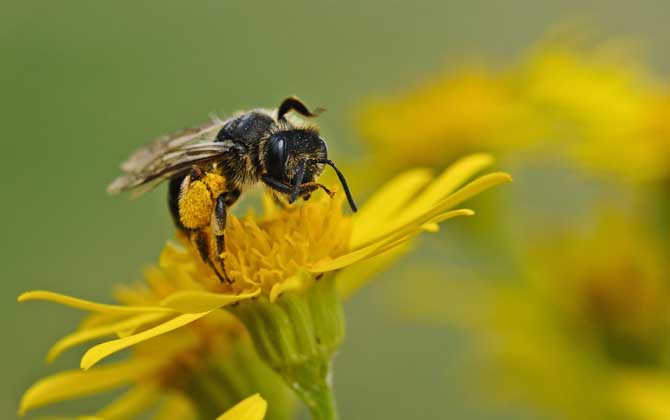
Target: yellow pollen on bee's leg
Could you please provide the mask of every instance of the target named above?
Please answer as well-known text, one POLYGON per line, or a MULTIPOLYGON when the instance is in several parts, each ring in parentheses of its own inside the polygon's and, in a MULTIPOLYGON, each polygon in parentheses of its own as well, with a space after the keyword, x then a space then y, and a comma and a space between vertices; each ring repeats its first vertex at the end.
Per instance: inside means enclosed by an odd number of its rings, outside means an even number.
POLYGON ((214 173, 209 172, 203 177, 201 181, 204 182, 211 192, 213 197, 216 197, 227 190, 226 183, 226 179, 224 176, 214 173))
POLYGON ((191 182, 187 190, 182 195, 179 200, 179 214, 181 222, 186 228, 195 229, 205 226, 209 224, 214 205, 209 189, 201 180, 191 182))

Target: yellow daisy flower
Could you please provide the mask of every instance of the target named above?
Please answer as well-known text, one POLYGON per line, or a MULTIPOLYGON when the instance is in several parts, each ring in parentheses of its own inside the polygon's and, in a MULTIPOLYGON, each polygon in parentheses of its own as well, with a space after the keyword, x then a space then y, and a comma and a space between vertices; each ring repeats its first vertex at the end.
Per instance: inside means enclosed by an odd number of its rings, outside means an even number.
MULTIPOLYGON (((257 392, 267 396, 272 405, 268 419, 289 419, 294 414, 295 402, 289 390, 258 356, 245 328, 235 317, 224 311, 217 311, 188 325, 137 344, 127 360, 94 367, 85 371, 79 370, 60 372, 40 380, 27 390, 21 401, 19 414, 61 401, 75 399, 130 385, 130 389, 118 399, 96 413, 93 417, 109 420, 131 419, 156 406, 160 409, 154 419, 212 419, 244 397, 257 392)), ((119 287, 115 294, 118 301, 130 307, 154 306, 167 296, 185 286, 197 283, 198 269, 194 264, 182 258, 184 250, 173 244, 167 244, 159 259, 159 264, 145 270, 145 283, 130 287, 119 287)), ((63 352, 73 347, 115 334, 121 338, 150 328, 174 315, 164 312, 150 313, 134 316, 124 316, 111 312, 96 312, 87 317, 76 331, 57 341, 48 352, 47 359, 50 363, 63 352)))
POLYGON ((418 169, 401 174, 369 199, 357 214, 348 217, 342 213, 341 199, 314 199, 298 208, 280 209, 268 205, 265 217, 259 220, 252 216, 240 219, 231 216, 227 222, 225 261, 230 283, 221 282, 200 259, 192 247, 169 246, 163 254, 161 265, 170 265, 173 273, 190 272, 190 276, 177 276, 157 299, 114 305, 96 303, 46 291, 27 292, 19 297, 19 301, 48 300, 92 312, 107 323, 91 332, 84 329, 66 343, 81 342, 81 335, 98 338, 116 333, 120 337, 91 347, 81 359, 81 366, 85 371, 112 354, 174 331, 182 327, 219 316, 224 307, 239 318, 246 327, 261 358, 280 375, 305 402, 316 418, 335 418, 335 408, 329 381, 330 359, 344 337, 344 321, 340 298, 353 292, 367 280, 371 269, 377 269, 389 263, 389 255, 422 232, 436 232, 439 223, 450 218, 474 214, 470 209, 453 209, 464 201, 491 187, 510 180, 506 173, 494 173, 483 176, 463 186, 467 180, 492 162, 488 155, 473 155, 457 162, 436 178, 428 170, 418 169), (370 265, 360 270, 361 263, 370 265))
POLYGON ((359 117, 360 132, 371 147, 371 154, 377 165, 389 173, 417 164, 437 167, 457 155, 475 150, 489 152, 503 156, 508 153, 543 148, 551 153, 560 152, 581 164, 585 169, 635 180, 650 180, 667 177, 670 169, 667 156, 670 145, 670 134, 667 128, 668 103, 666 90, 654 80, 649 70, 625 55, 617 42, 588 48, 563 38, 557 41, 545 42, 531 52, 517 65, 502 71, 495 71, 482 65, 466 67, 438 75, 403 94, 369 100, 362 106, 359 117))

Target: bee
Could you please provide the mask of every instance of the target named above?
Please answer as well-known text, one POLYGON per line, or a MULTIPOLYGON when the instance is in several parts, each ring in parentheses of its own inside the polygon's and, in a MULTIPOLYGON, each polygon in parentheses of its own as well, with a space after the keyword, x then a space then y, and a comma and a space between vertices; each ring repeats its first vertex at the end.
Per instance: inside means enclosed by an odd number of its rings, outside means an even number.
POLYGON ((326 143, 315 125, 306 125, 293 122, 285 118, 290 111, 308 118, 316 117, 321 110, 310 111, 307 106, 296 97, 287 97, 276 110, 257 109, 238 113, 224 120, 214 117, 208 123, 157 139, 134 152, 120 167, 125 174, 115 180, 106 188, 111 195, 130 190, 138 195, 168 180, 168 206, 176 227, 187 236, 198 252, 202 260, 211 267, 221 281, 229 281, 221 255, 225 248, 224 233, 228 211, 246 188, 261 183, 271 190, 276 200, 284 205, 293 203, 299 197, 307 201, 313 192, 320 188, 332 196, 332 191, 316 181, 326 165, 333 168, 342 186, 352 212, 358 210, 344 176, 328 156, 326 143))

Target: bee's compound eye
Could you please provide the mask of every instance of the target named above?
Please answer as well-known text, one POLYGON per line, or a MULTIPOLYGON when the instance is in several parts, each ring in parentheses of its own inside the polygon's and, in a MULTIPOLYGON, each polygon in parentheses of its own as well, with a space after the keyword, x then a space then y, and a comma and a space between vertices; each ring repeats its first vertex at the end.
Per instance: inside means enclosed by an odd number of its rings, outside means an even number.
POLYGON ((318 149, 317 153, 319 154, 319 158, 323 159, 327 159, 328 158, 328 154, 327 145, 324 139, 320 137, 318 137, 318 149))
POLYGON ((272 139, 271 138, 267 155, 267 170, 272 177, 279 179, 283 179, 285 175, 285 169, 287 158, 286 141, 283 139, 272 139))

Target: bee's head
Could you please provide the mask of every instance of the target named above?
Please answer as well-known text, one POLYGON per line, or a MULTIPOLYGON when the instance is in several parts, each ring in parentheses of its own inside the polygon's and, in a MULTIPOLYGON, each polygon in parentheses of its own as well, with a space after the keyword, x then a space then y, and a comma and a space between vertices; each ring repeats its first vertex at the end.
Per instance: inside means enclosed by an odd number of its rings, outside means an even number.
MULTIPOLYGON (((286 128, 274 132, 268 139, 262 152, 264 156, 261 160, 267 174, 284 185, 290 187, 289 202, 293 202, 300 193, 302 184, 314 182, 323 171, 325 165, 332 166, 336 171, 345 191, 351 207, 355 211, 356 207, 344 177, 335 166, 333 162, 328 159, 326 144, 315 128, 286 128)), ((307 198, 310 193, 304 193, 303 197, 307 198)))
POLYGON ((268 174, 274 178, 292 186, 300 168, 304 164, 304 169, 302 182, 312 182, 323 172, 323 165, 316 161, 327 159, 327 147, 325 141, 321 138, 316 130, 311 128, 292 128, 279 130, 272 134, 265 145, 265 168, 268 174))

